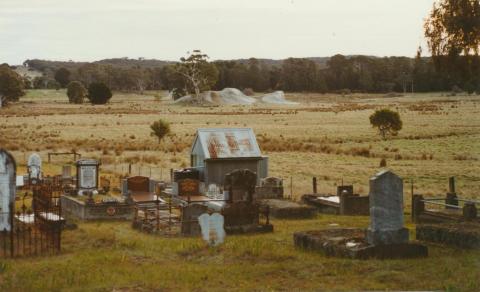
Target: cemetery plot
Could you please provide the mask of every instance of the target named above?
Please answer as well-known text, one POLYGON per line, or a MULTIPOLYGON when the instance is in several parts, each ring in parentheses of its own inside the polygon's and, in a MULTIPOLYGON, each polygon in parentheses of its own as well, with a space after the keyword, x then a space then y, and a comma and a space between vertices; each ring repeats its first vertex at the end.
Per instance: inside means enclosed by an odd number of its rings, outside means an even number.
POLYGON ((435 198, 431 197, 425 198, 423 195, 417 194, 412 195, 412 220, 416 223, 445 223, 467 221, 477 222, 480 226, 480 217, 478 217, 478 206, 480 206, 480 201, 472 199, 459 198, 455 190, 455 177, 449 177, 449 190, 443 198, 439 197, 435 198))
POLYGON ((387 170, 382 170, 370 179, 370 190, 369 194, 370 202, 370 224, 366 231, 361 229, 339 229, 321 230, 302 232, 298 232, 294 234, 294 242, 296 246, 303 248, 318 250, 323 252, 327 255, 362 259, 373 258, 399 258, 424 257, 428 255, 428 250, 426 246, 413 242, 409 242, 409 231, 403 225, 403 183, 402 179, 392 172, 387 170))
POLYGON ((317 182, 316 178, 313 178, 313 194, 306 194, 302 196, 302 201, 308 205, 316 207, 319 212, 328 214, 351 215, 369 215, 369 196, 364 196, 354 193, 353 189, 353 185, 342 185, 337 187, 337 192, 336 196, 332 195, 324 195, 316 193, 317 187, 317 182))
MULTIPOLYGON (((48 186, 39 184, 33 188, 33 200, 32 204, 33 208, 27 206, 24 199, 21 206, 15 213, 10 214, 10 218, 13 228, 8 232, 6 228, 1 232, 0 245, 2 248, 2 256, 7 257, 29 256, 36 255, 55 254, 61 252, 61 239, 62 229, 65 222, 61 214, 60 199, 60 194, 56 192, 48 186)), ((11 208, 15 208, 13 203, 11 208)))

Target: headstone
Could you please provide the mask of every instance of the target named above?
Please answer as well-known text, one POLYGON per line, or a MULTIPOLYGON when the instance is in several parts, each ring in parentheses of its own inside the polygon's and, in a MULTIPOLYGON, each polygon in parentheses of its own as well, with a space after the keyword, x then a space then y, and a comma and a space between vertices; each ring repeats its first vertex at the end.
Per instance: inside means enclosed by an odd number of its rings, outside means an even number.
POLYGON ((341 196, 342 194, 351 195, 349 196, 353 195, 353 185, 343 185, 341 186, 337 186, 337 196, 341 196))
POLYGON ((201 230, 198 221, 199 216, 200 216, 208 211, 208 207, 198 204, 191 204, 182 208, 182 214, 181 218, 182 222, 181 229, 181 234, 186 235, 195 236, 200 234, 201 230))
POLYGON ((13 210, 10 210, 10 208, 13 204, 15 199, 16 187, 16 164, 14 159, 12 155, 4 150, 0 148, 0 231, 6 230, 10 231, 12 227, 10 224, 10 215, 13 210))
POLYGON ((218 213, 214 213, 210 216, 207 212, 198 217, 198 221, 201 229, 202 237, 210 246, 217 246, 223 242, 226 234, 224 228, 224 217, 218 213))
POLYGON ((268 177, 261 180, 261 186, 268 187, 282 187, 283 185, 283 179, 275 177, 268 177))
POLYGON ((367 240, 369 244, 373 245, 392 244, 407 243, 409 239, 408 229, 404 228, 403 223, 403 181, 399 176, 388 170, 383 170, 370 179, 370 191, 369 195, 370 205, 370 225, 367 231, 367 240))
POLYGON ((269 177, 262 179, 260 183, 260 186, 256 187, 255 192, 255 198, 258 199, 282 199, 284 194, 283 179, 275 177, 269 177))
POLYGON ((215 184, 210 184, 206 193, 207 197, 211 198, 212 199, 224 199, 223 193, 221 191, 219 186, 215 184))
POLYGON ((126 179, 127 190, 132 192, 133 193, 149 193, 150 191, 150 182, 149 184, 150 179, 148 177, 142 176, 133 176, 135 177, 130 177, 126 179))
POLYGON ((36 153, 34 153, 29 156, 27 166, 29 175, 30 183, 32 184, 36 184, 38 180, 42 179, 41 178, 41 170, 42 162, 41 157, 36 153))
POLYGON ((230 202, 244 201, 253 202, 253 194, 255 193, 256 181, 257 177, 255 173, 247 169, 242 170, 236 170, 230 173, 225 176, 224 185, 224 190, 228 190, 229 198, 230 202))
POLYGON ((82 159, 77 161, 76 165, 77 167, 77 188, 79 191, 86 190, 94 190, 98 189, 99 179, 99 167, 100 163, 93 159, 82 159))
POLYGON ((62 168, 62 178, 70 178, 71 176, 71 166, 69 165, 63 165, 62 168))
POLYGON ((200 192, 199 188, 200 184, 200 181, 195 179, 191 179, 187 178, 188 179, 182 179, 178 180, 178 195, 181 196, 198 196, 200 192))

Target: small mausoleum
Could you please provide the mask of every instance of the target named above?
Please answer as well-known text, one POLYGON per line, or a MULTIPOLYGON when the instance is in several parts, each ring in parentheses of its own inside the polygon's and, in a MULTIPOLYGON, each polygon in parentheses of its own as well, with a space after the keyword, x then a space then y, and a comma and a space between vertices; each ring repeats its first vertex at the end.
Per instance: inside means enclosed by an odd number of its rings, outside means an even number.
POLYGON ((237 169, 247 169, 257 174, 257 184, 264 178, 268 176, 268 157, 262 155, 254 133, 251 128, 207 128, 205 129, 198 129, 191 150, 191 166, 200 172, 200 177, 207 187, 212 184, 223 186, 225 175, 237 169))

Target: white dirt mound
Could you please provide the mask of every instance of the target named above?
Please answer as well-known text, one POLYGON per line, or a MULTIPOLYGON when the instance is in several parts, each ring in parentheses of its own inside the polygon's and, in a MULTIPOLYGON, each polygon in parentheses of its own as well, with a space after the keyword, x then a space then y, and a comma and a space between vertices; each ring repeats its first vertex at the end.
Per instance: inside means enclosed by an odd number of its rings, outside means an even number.
MULTIPOLYGON (((258 98, 250 97, 244 94, 239 90, 235 88, 226 88, 220 91, 209 91, 201 93, 200 97, 203 103, 219 104, 238 105, 249 105, 254 104, 259 102, 272 104, 289 105, 299 104, 295 102, 286 101, 284 91, 278 91, 260 96, 258 98)), ((191 95, 186 95, 176 100, 175 103, 182 103, 186 104, 191 103, 195 103, 195 98, 191 95)))
POLYGON ((221 91, 217 92, 219 96, 220 102, 224 104, 252 104, 257 102, 257 99, 247 96, 244 94, 239 90, 235 88, 226 88, 221 91))
POLYGON ((287 101, 285 98, 285 95, 283 91, 275 91, 275 92, 267 94, 261 97, 261 101, 265 103, 275 104, 279 104, 292 105, 299 104, 296 102, 287 101))

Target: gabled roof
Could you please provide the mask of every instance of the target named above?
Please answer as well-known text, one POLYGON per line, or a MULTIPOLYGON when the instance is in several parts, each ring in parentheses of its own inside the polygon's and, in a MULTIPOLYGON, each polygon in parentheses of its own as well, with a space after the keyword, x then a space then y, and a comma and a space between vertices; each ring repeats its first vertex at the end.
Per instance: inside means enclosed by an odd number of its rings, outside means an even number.
POLYGON ((256 139, 256 136, 251 128, 210 128, 206 129, 198 129, 197 132, 196 137, 192 146, 192 152, 195 147, 196 143, 200 143, 205 159, 237 158, 260 158, 262 155, 256 139))

